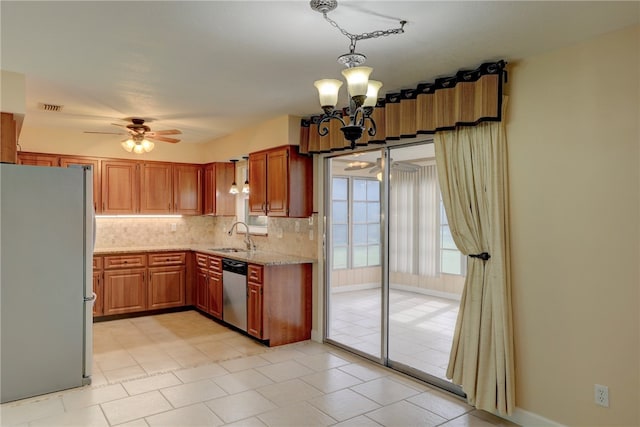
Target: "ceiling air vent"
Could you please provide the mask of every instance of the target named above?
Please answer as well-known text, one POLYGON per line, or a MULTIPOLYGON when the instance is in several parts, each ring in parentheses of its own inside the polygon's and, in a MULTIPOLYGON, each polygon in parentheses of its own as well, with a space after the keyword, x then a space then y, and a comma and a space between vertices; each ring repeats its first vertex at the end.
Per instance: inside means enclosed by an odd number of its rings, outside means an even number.
POLYGON ((48 103, 39 103, 39 108, 44 111, 55 112, 60 112, 63 108, 63 106, 61 105, 52 104, 48 103))

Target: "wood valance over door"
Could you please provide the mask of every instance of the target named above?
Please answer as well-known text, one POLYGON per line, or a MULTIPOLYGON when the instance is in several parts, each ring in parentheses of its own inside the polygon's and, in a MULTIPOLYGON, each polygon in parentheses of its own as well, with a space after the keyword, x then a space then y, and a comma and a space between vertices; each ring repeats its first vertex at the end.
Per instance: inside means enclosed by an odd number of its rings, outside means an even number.
MULTIPOLYGON (((480 123, 490 121, 501 121, 503 83, 506 78, 505 61, 483 64, 475 70, 461 70, 454 76, 436 79, 434 83, 421 83, 414 89, 403 90, 398 93, 387 94, 385 98, 379 99, 372 116, 377 126, 376 136, 371 137, 365 132, 355 146, 364 146, 370 143, 383 143, 404 138, 413 138, 421 134, 433 134, 440 131, 453 129, 458 126, 474 126, 480 123)), ((318 125, 322 116, 315 116, 301 120, 300 153, 322 153, 350 149, 352 144, 345 139, 340 129, 341 123, 335 119, 325 124, 329 126, 329 133, 322 137, 318 134, 318 125)), ((348 115, 343 111, 342 115, 348 119, 348 115)))

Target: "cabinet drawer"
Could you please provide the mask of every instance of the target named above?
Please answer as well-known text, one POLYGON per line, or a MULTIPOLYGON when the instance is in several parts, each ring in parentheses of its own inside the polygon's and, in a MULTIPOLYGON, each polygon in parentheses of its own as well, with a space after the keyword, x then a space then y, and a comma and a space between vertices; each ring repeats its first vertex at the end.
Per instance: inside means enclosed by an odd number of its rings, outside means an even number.
POLYGON ((103 269, 103 258, 94 256, 93 259, 93 269, 94 271, 103 269))
POLYGON ((196 258, 196 265, 199 267, 206 269, 208 268, 208 255, 200 254, 201 253, 197 253, 195 254, 196 258))
POLYGON ((209 269, 216 272, 222 272, 222 258, 218 257, 210 256, 209 259, 209 269))
POLYGON ((167 252, 165 253, 157 253, 149 254, 148 265, 151 266, 180 265, 185 264, 186 256, 185 252, 167 252))
POLYGON ((250 264, 249 266, 248 264, 248 279, 250 282, 262 284, 263 282, 263 268, 262 266, 250 264))
POLYGON ((107 256, 104 257, 104 268, 107 269, 123 268, 136 267, 142 267, 146 266, 146 254, 133 254, 131 255, 107 256))

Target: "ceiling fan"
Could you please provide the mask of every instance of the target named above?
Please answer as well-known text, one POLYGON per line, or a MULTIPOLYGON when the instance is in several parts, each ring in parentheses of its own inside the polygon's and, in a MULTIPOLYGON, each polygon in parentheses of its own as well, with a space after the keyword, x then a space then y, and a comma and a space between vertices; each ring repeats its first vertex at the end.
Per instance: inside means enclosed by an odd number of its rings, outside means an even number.
MULTIPOLYGON (((150 127, 145 124, 145 120, 141 118, 130 118, 131 124, 124 125, 116 123, 112 123, 112 125, 122 127, 128 132, 129 138, 123 141, 122 145, 125 150, 129 152, 141 153, 151 151, 155 145, 149 140, 171 143, 178 143, 181 139, 171 138, 164 135, 175 135, 183 133, 177 129, 173 129, 156 131, 152 131, 150 127)), ((124 134, 121 132, 99 132, 85 131, 85 133, 102 134, 124 134)))
MULTIPOLYGON (((381 159, 377 158, 375 163, 367 161, 356 161, 349 163, 347 167, 343 170, 348 171, 361 170, 370 168, 369 173, 373 174, 382 171, 381 163, 381 159)), ((396 170, 410 172, 414 172, 418 170, 421 166, 408 162, 398 161, 390 160, 391 169, 396 170)))

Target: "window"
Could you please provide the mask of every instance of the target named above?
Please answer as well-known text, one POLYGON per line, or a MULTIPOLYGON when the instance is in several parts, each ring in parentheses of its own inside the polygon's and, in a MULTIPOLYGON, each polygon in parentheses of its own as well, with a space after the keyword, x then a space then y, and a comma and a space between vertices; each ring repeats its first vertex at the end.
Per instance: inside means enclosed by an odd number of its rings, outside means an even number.
POLYGON ((333 268, 338 269, 374 266, 380 264, 380 185, 377 179, 345 177, 333 177, 332 182, 332 238, 333 268))
POLYGON ((452 237, 451 231, 449 226, 448 221, 442 200, 440 200, 440 273, 459 275, 464 275, 466 268, 466 259, 457 248, 452 237))
MULTIPOLYGON (((249 230, 252 234, 259 234, 266 235, 267 233, 268 220, 267 216, 249 216, 249 198, 248 194, 240 193, 236 195, 236 211, 238 220, 247 223, 249 230)), ((246 162, 243 166, 237 165, 236 182, 244 182, 247 166, 246 168, 246 162), (237 176, 243 177, 240 180, 237 176)), ((244 232, 243 228, 240 232, 244 232)))

